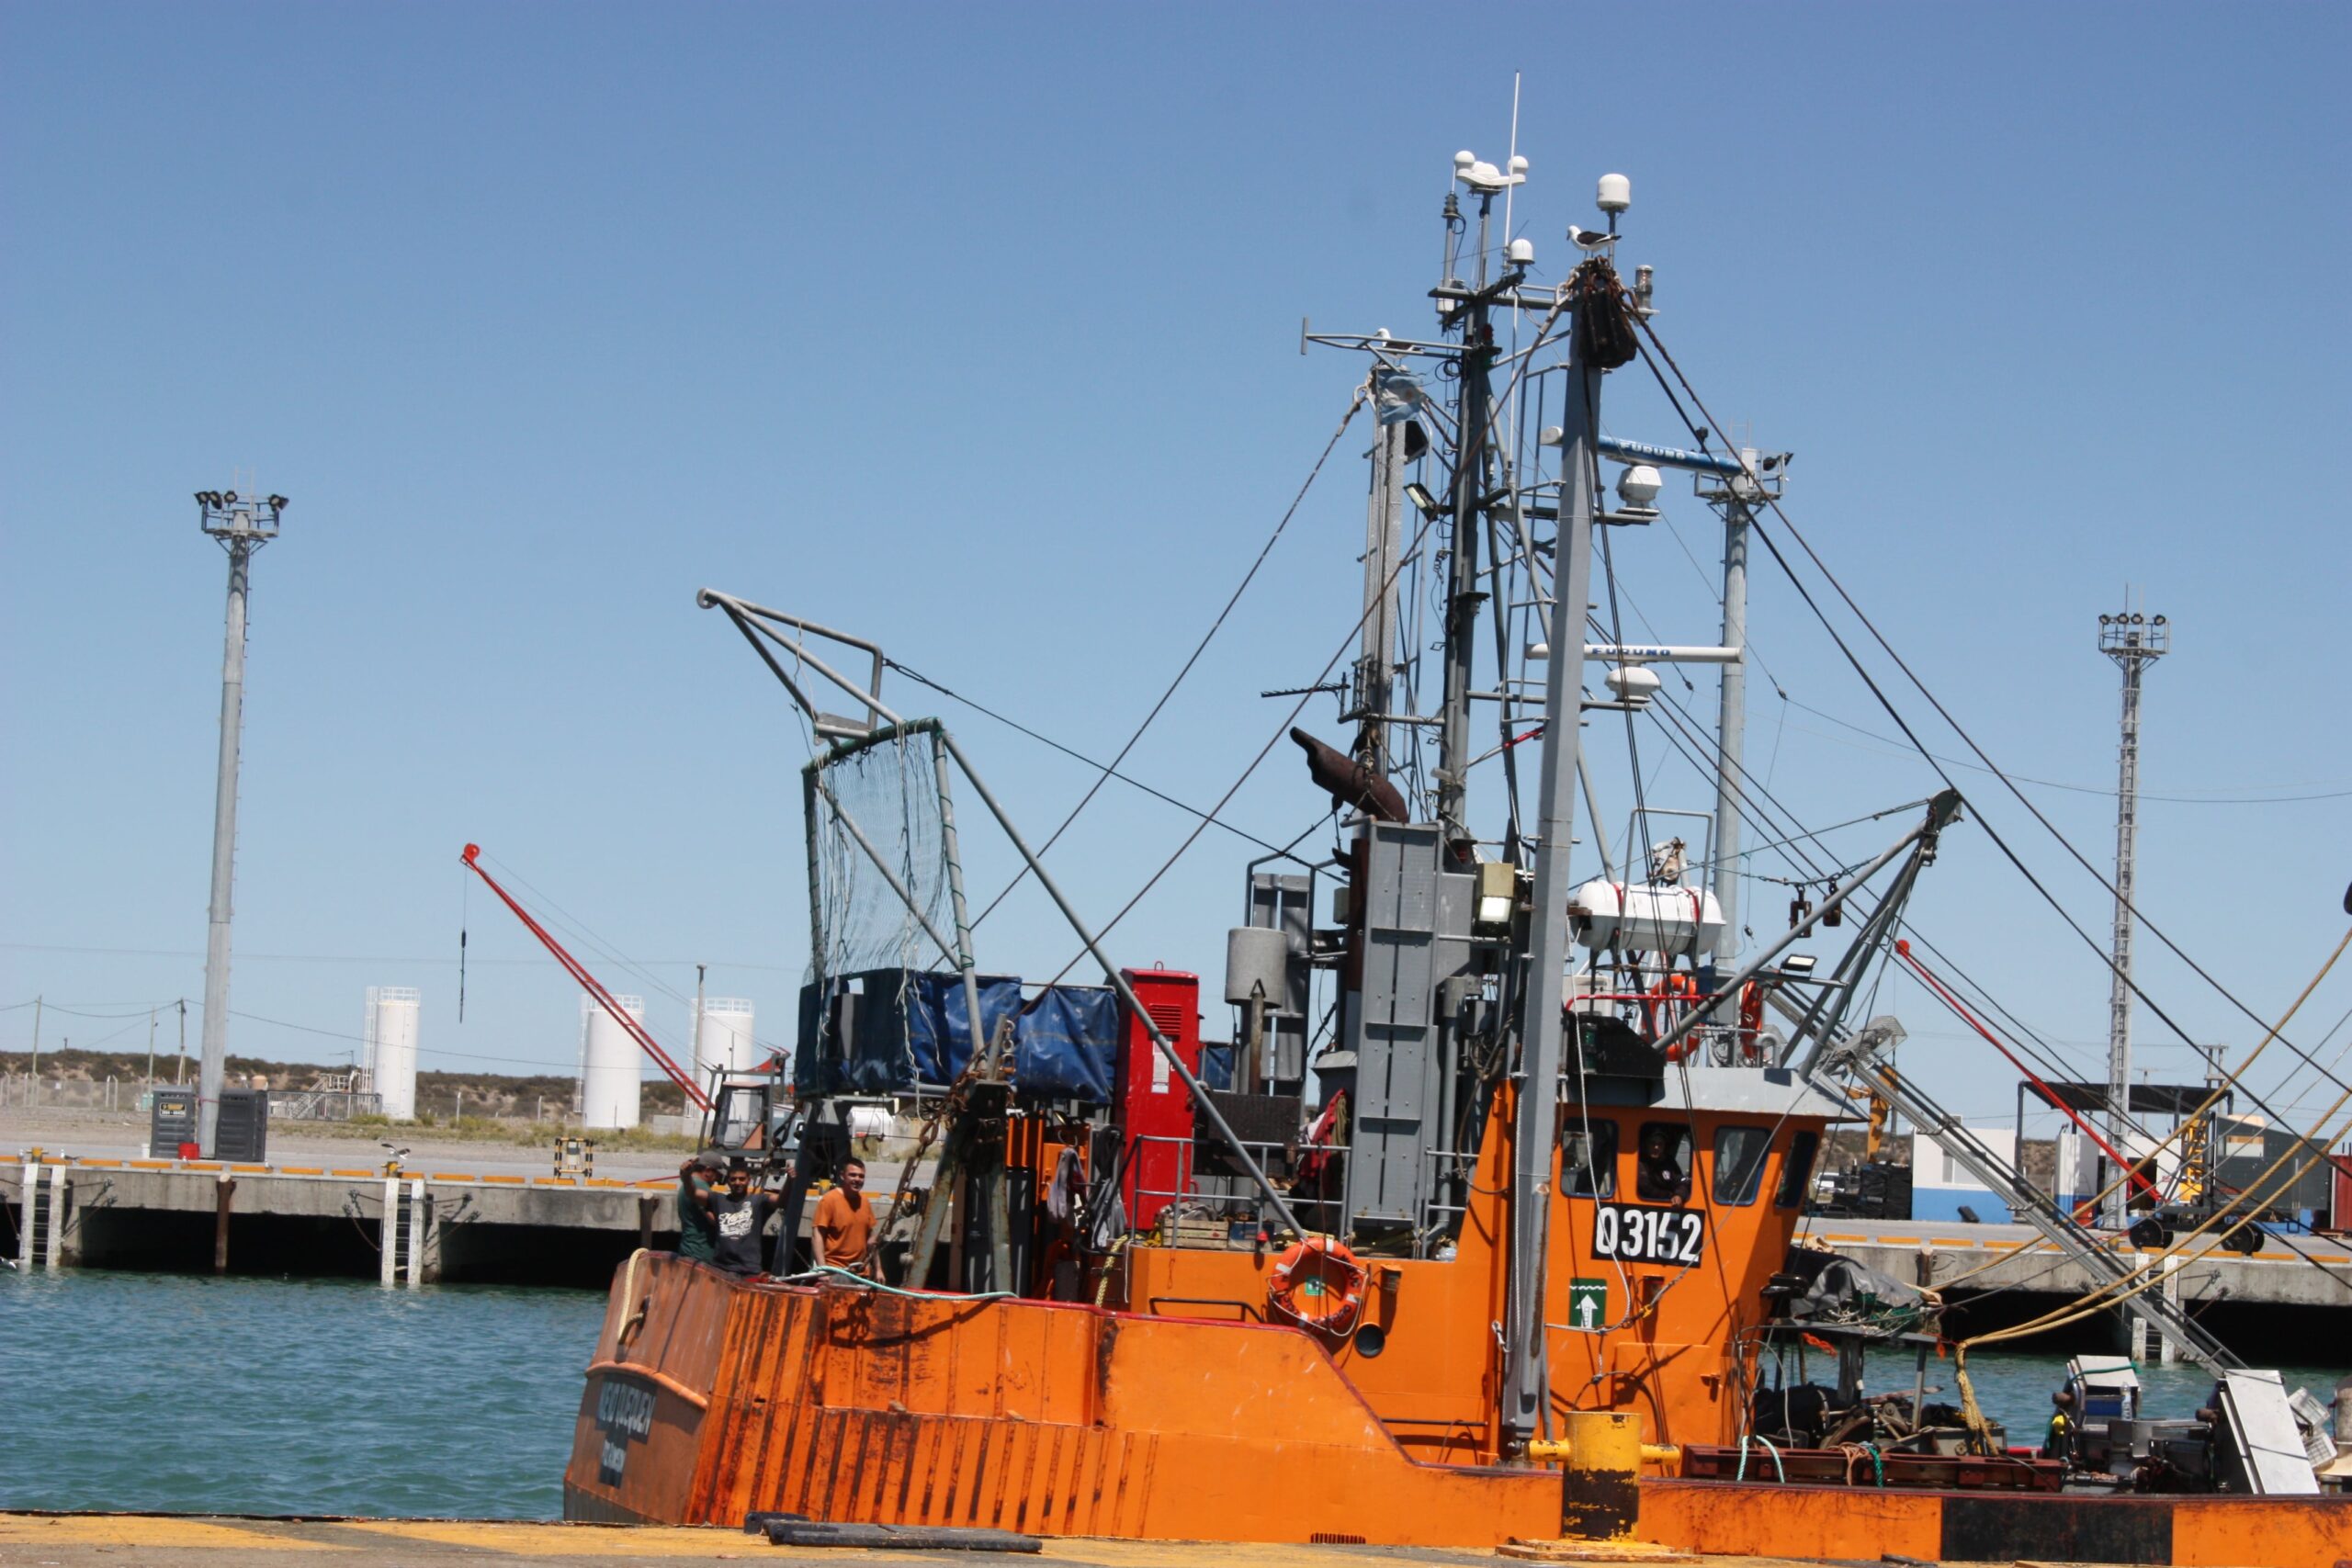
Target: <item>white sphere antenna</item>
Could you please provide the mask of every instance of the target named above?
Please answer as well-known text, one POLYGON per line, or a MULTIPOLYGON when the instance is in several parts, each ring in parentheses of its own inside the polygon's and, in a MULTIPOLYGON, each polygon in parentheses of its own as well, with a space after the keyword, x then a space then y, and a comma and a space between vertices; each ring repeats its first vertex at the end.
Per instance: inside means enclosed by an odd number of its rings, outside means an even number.
POLYGON ((1506 260, 1511 267, 1523 269, 1532 265, 1535 258, 1535 251, 1532 241, 1522 237, 1510 242, 1506 249, 1506 260))
POLYGON ((1658 468, 1649 465, 1634 465, 1623 470, 1617 486, 1619 496, 1626 506, 1637 509, 1646 509, 1654 502, 1662 487, 1662 478, 1658 468))
POLYGON ((1597 184, 1596 204, 1600 210, 1613 215, 1629 210, 1631 204, 1631 180, 1623 175, 1611 173, 1601 175, 1597 184))
POLYGON ((1529 171, 1530 165, 1528 158, 1522 154, 1515 154, 1508 161, 1508 169, 1510 174, 1523 176, 1529 171))
POLYGON ((1458 171, 1465 171, 1476 162, 1475 153, 1465 149, 1456 152, 1453 160, 1454 168, 1458 171))

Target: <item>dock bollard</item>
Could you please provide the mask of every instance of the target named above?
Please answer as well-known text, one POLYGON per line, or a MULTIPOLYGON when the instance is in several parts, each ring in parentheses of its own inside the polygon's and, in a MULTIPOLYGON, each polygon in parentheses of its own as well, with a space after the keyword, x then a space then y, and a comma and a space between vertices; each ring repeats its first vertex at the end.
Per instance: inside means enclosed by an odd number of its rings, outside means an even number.
POLYGON ((1573 1411, 1563 1414, 1560 1439, 1530 1441, 1525 1451, 1532 1460, 1559 1461, 1563 1467, 1562 1534, 1566 1539, 1618 1540, 1632 1537, 1639 1522, 1638 1469, 1645 1461, 1678 1465, 1681 1456, 1679 1447, 1643 1443, 1636 1416, 1624 1413, 1573 1411))

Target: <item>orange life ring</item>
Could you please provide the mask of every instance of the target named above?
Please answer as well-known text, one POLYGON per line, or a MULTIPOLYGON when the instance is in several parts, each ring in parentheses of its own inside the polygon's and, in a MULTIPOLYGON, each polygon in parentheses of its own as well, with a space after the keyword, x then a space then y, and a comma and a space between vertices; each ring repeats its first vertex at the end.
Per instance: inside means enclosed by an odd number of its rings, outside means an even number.
POLYGON ((1764 989, 1760 983, 1751 980, 1743 987, 1738 1002, 1738 1040, 1744 1053, 1752 1058, 1758 1050, 1765 1002, 1764 989))
POLYGON ((1276 1259, 1267 1285, 1270 1307, 1305 1327, 1335 1335, 1346 1334, 1361 1310, 1366 1270, 1349 1248, 1334 1238, 1316 1235, 1293 1244, 1276 1259))
MULTIPOLYGON (((1645 1006, 1652 1039, 1663 1034, 1678 1021, 1680 1011, 1696 994, 1696 982, 1692 976, 1679 972, 1669 972, 1661 978, 1650 993, 1650 999, 1645 1006)), ((1671 1059, 1679 1059, 1680 1050, 1669 1050, 1671 1059)))

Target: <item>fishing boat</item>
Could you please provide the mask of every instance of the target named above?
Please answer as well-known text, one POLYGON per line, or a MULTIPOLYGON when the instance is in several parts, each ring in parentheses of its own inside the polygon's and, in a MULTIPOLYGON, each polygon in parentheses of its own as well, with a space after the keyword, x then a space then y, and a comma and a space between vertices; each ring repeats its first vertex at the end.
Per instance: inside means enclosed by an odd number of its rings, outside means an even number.
POLYGON ((1891 841, 1821 876, 1769 941, 1743 940, 1741 836, 1758 804, 1740 754, 1748 547, 1780 503, 1786 455, 1722 444, 1652 323, 1654 272, 1618 269, 1630 182, 1598 182, 1601 231, 1569 226, 1566 277, 1540 283, 1534 246, 1502 221, 1529 169, 1461 153, 1448 176, 1432 332, 1303 334, 1364 362, 1347 423, 1369 439, 1361 616, 1258 753, 1304 752, 1302 797, 1329 810, 1330 852, 1272 846, 1248 866, 1216 997, 1195 975, 1117 963, 949 728, 886 701, 880 644, 735 594, 704 591, 781 682, 813 737, 803 777, 813 953, 793 1073, 802 1130, 773 1276, 751 1280, 648 1250, 618 1271, 587 1376, 563 1492, 570 1518, 735 1526, 751 1517, 1114 1538, 1482 1548, 1570 1537, 1834 1559, 2331 1563, 2352 1553, 2352 1503, 2324 1489, 2286 1394, 2137 1283, 2139 1264, 2098 1242, 1893 1068, 1894 1020, 1849 1018, 1869 974, 1894 958, 1907 898, 1967 818, 1951 789, 1906 812, 1891 841), (1825 1140, 1858 1084, 1954 1138, 1953 1154, 2216 1370, 2215 1402, 2191 1420, 2146 1419, 2112 1367, 2077 1368, 2079 1438, 2047 1457, 1938 1393, 1939 1301, 1799 1239, 1825 1140), (1721 626, 1688 646, 1628 641, 1618 621, 1610 535, 1652 525, 1667 475, 1684 476, 1725 539, 1721 626), (981 969, 963 880, 956 804, 977 803, 1091 958, 1099 984, 1038 986, 981 969), (833 1268, 797 1253, 801 1204, 849 1149, 844 1107, 888 1102, 919 1120, 872 1268, 833 1268), (1681 736, 1715 782, 1712 808, 1681 814, 1637 801, 1618 857, 1600 812, 1591 749, 1639 721, 1681 736), (1673 442, 1604 434, 1599 414, 1611 375, 1640 362, 1690 413, 1673 442), (1699 664, 1719 672, 1714 723, 1684 711, 1657 672, 1699 664), (1340 704, 1334 740, 1306 721, 1321 694, 1340 704), (1216 1002, 1232 1010, 1229 1041, 1203 1038, 1216 1002), (1825 969, 1800 944, 1844 943, 1825 969))

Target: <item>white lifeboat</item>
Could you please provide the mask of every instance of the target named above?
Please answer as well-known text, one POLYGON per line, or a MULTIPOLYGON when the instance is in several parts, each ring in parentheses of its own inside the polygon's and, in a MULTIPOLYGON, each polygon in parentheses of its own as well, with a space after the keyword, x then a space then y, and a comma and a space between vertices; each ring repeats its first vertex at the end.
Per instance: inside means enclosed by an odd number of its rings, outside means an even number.
POLYGON ((1713 892, 1675 884, 1630 884, 1594 879, 1573 890, 1567 908, 1576 941, 1589 949, 1660 953, 1674 958, 1713 951, 1725 927, 1720 906, 1713 892))

